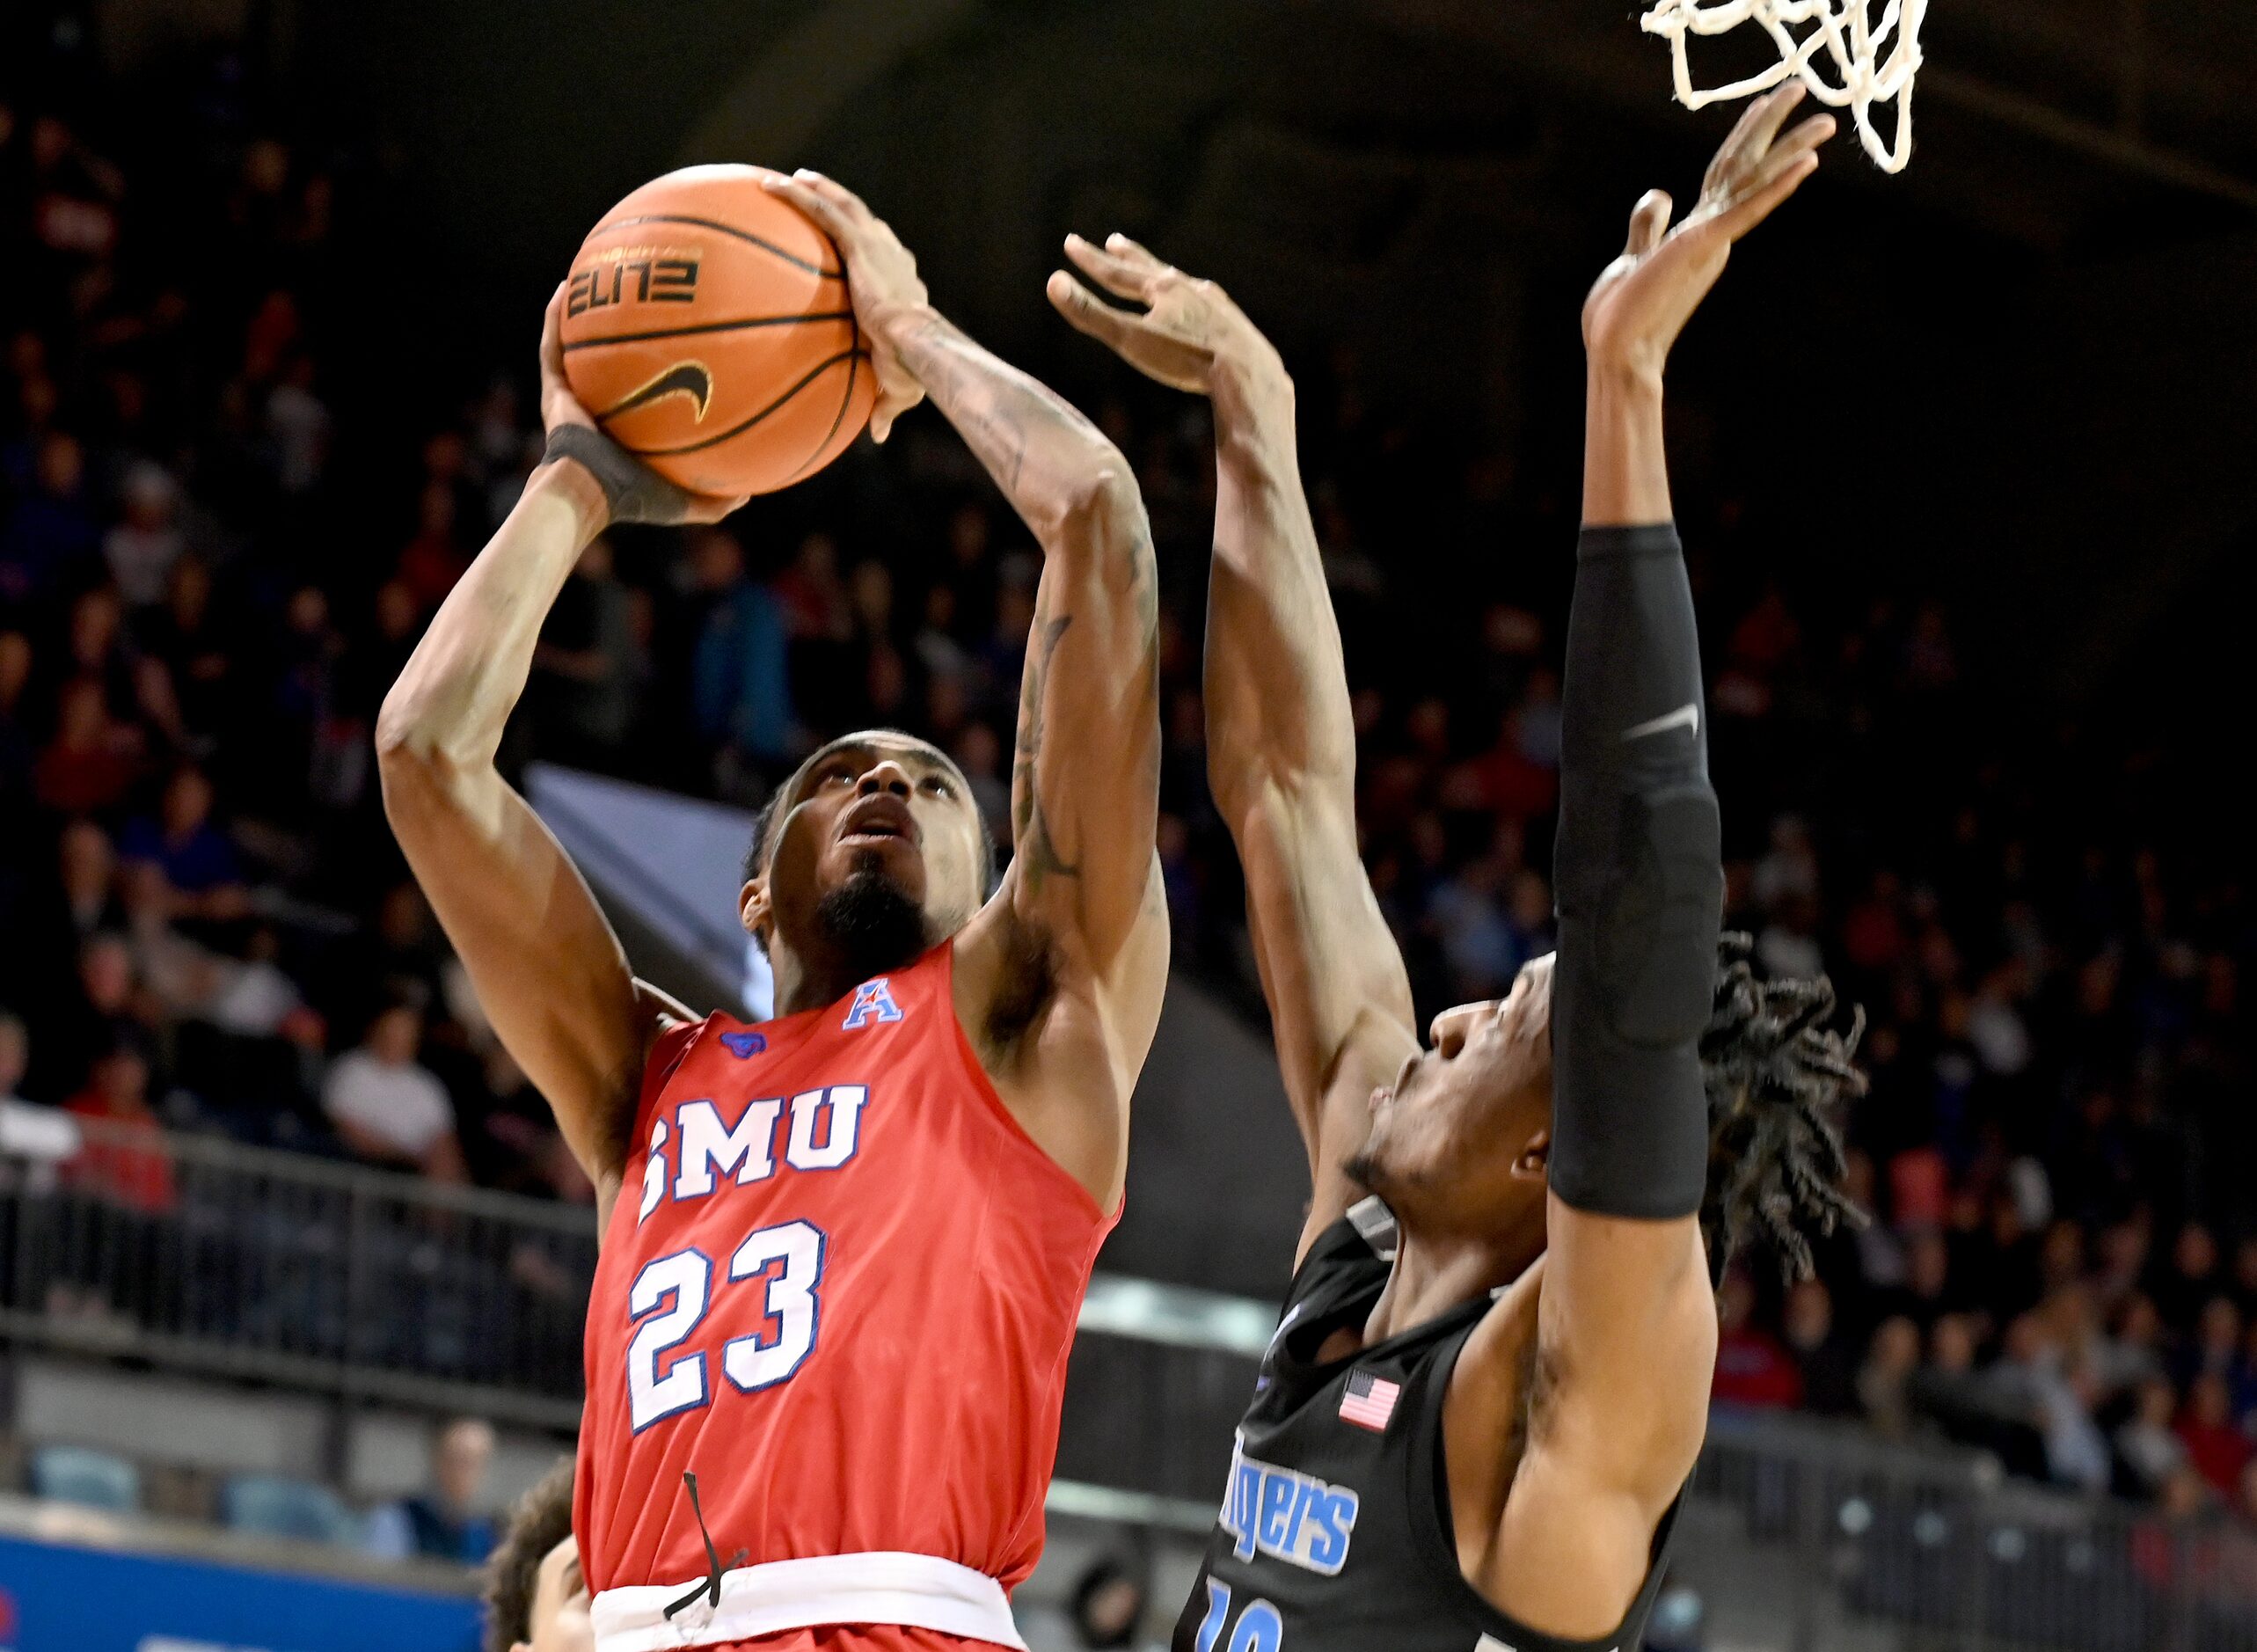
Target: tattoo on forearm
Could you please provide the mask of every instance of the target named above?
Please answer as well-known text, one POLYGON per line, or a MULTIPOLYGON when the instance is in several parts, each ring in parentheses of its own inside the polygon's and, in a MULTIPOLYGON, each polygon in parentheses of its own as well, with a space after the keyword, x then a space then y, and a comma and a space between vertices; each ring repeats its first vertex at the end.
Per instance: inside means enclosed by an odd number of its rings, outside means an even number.
POLYGON ((1046 687, 1051 664, 1063 634, 1073 622, 1070 614, 1052 618, 1039 614, 1023 677, 1020 725, 1014 757, 1013 795, 1014 855, 1025 867, 1024 876, 1029 894, 1037 894, 1048 877, 1079 878, 1080 865, 1067 861, 1059 851, 1039 794, 1039 766, 1044 735, 1046 687))
POLYGON ((1070 436, 1076 445, 1106 442, 1102 435, 1085 416, 1034 379, 993 357, 946 320, 933 315, 908 329, 895 343, 902 359, 1007 493, 1022 486, 1033 443, 1047 433, 1070 436))

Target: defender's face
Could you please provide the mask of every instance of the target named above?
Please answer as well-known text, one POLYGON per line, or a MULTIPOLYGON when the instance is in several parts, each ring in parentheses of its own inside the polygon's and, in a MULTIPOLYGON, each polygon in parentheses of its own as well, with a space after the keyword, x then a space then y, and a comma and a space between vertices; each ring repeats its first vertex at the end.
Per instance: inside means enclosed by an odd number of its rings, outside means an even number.
POLYGON ((582 1572, 575 1538, 566 1537, 540 1563, 530 1617, 530 1640, 517 1643, 517 1652, 595 1652, 595 1639, 589 1613, 590 1596, 582 1572))
POLYGON ((1422 1212, 1438 1220, 1483 1226, 1504 1224, 1543 1196, 1545 1164, 1549 1144, 1551 1082, 1550 1004, 1552 959, 1548 955, 1523 967, 1506 998, 1457 1006, 1436 1017, 1430 1030, 1431 1048, 1406 1060, 1392 1083, 1372 1093, 1370 1129, 1363 1149, 1351 1162, 1349 1172, 1414 1224, 1422 1212))
POLYGON ((790 932, 830 894, 858 877, 878 876, 924 912, 927 934, 936 940, 962 929, 985 900, 985 872, 978 808, 953 765, 934 748, 903 735, 871 733, 835 742, 799 777, 777 830, 766 878, 766 910, 790 932))

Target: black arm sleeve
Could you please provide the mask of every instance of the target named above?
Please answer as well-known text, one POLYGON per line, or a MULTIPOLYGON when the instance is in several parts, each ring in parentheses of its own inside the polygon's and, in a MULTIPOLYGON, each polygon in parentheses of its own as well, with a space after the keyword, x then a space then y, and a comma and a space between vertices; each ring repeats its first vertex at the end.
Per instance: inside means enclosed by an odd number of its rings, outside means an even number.
POLYGON ((1664 526, 1586 529, 1581 536, 1567 649, 1561 804, 1555 859, 1559 938, 1551 1003, 1555 1093, 1550 1187, 1571 1206, 1596 1213, 1654 1219, 1691 1216, 1701 1207, 1709 1128, 1697 1043, 1710 1015, 1723 895, 1719 815, 1706 766, 1706 712, 1691 591, 1675 528, 1664 526))

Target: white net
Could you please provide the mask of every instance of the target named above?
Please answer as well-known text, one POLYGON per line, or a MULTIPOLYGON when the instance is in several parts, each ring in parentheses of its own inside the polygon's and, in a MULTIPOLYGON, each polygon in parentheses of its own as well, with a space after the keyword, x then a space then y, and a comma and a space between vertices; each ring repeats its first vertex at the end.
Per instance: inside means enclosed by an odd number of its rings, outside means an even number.
POLYGON ((1872 0, 1658 0, 1642 19, 1642 28, 1671 41, 1677 99, 1690 109, 1757 94, 1798 75, 1815 97, 1833 106, 1850 108, 1866 152, 1886 172, 1901 172, 1910 159, 1912 139, 1912 93, 1922 58, 1918 38, 1927 0, 1886 0, 1876 18, 1871 13, 1872 0), (1704 91, 1694 88, 1687 48, 1691 37, 1720 35, 1753 20, 1769 32, 1781 56, 1768 70, 1732 84, 1704 91), (1885 141, 1872 118, 1874 107, 1895 104, 1894 137, 1885 141))

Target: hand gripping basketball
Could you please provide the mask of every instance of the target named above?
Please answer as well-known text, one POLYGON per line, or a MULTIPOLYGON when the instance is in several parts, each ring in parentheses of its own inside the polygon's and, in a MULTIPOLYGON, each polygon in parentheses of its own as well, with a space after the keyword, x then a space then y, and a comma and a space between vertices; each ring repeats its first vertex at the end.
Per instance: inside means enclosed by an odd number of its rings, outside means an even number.
POLYGON ((762 180, 766 190, 803 211, 834 240, 844 263, 851 300, 864 332, 870 336, 879 394, 868 427, 873 442, 884 442, 895 419, 924 400, 926 391, 900 356, 890 338, 891 326, 928 307, 928 293, 917 271, 916 260, 886 222, 878 218, 857 194, 817 172, 802 168, 789 178, 771 174, 762 180))
POLYGON ((723 498, 697 493, 671 483, 636 460, 596 427, 595 420, 573 394, 566 378, 560 327, 567 289, 559 283, 545 312, 540 350, 541 411, 547 436, 546 461, 571 459, 587 470, 603 493, 610 523, 665 524, 715 523, 741 507, 749 496, 723 498))

